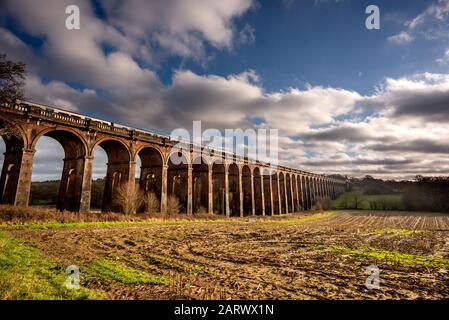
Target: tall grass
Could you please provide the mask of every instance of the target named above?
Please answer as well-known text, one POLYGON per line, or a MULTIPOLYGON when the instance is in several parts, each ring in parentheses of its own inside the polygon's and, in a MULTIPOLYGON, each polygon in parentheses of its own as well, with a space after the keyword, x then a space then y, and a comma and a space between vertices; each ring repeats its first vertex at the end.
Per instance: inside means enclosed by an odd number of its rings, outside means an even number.
POLYGON ((32 206, 28 207, 19 207, 7 205, 0 205, 0 223, 9 223, 13 224, 28 223, 43 223, 54 222, 63 223, 86 222, 111 221, 137 221, 147 219, 147 216, 140 214, 125 215, 117 213, 101 213, 97 212, 85 213, 81 213, 64 211, 62 212, 56 209, 51 209, 44 207, 37 207, 32 206))

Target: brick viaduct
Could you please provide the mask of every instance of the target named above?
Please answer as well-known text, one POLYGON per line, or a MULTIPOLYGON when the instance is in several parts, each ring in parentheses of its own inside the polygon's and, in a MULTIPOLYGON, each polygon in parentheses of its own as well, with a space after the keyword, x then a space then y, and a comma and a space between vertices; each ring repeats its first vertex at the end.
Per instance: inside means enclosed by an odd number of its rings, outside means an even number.
POLYGON ((27 207, 30 194, 33 160, 36 144, 42 136, 52 137, 62 145, 65 155, 57 207, 61 210, 88 212, 90 208, 93 156, 97 147, 104 148, 108 159, 103 198, 102 211, 114 211, 113 203, 114 193, 121 184, 136 188, 135 177, 136 158, 140 156, 141 170, 138 188, 144 192, 154 192, 160 201, 162 213, 166 210, 168 196, 175 195, 179 200, 185 213, 207 212, 234 216, 259 215, 273 215, 310 209, 317 197, 327 197, 334 198, 345 189, 346 181, 290 168, 278 166, 274 169, 268 164, 235 155, 227 156, 225 152, 216 150, 209 151, 207 157, 201 154, 205 147, 188 144, 181 152, 177 151, 178 156, 184 157, 183 164, 174 164, 171 158, 173 147, 179 142, 164 136, 84 116, 66 111, 28 102, 22 102, 12 105, 0 104, 0 121, 12 128, 15 134, 4 135, 6 149, 0 183, 0 203, 27 207))

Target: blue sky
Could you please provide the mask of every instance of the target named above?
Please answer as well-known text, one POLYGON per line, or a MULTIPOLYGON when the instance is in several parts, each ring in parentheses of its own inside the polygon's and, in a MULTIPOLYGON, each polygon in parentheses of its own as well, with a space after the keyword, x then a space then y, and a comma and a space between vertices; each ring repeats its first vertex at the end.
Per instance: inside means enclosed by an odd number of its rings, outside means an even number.
POLYGON ((425 43, 418 43, 411 47, 399 46, 389 43, 386 39, 402 30, 404 22, 424 11, 431 1, 376 1, 381 11, 381 30, 367 30, 365 26, 365 9, 373 1, 352 1, 348 0, 339 2, 327 1, 320 3, 313 1, 294 1, 290 4, 284 4, 280 1, 261 1, 257 7, 238 19, 236 26, 241 29, 247 24, 253 27, 256 40, 249 44, 239 45, 232 51, 213 51, 214 58, 204 66, 197 62, 177 57, 162 62, 158 74, 165 84, 170 84, 173 70, 187 68, 198 74, 214 74, 224 76, 237 73, 249 69, 256 70, 261 77, 264 89, 268 91, 284 90, 289 87, 304 87, 306 83, 350 89, 366 94, 372 93, 375 86, 386 77, 396 77, 417 72, 445 70, 435 62, 435 56, 438 52, 436 47, 441 46, 436 41, 430 46, 425 43))
MULTIPOLYGON (((280 131, 280 156, 283 164, 315 172, 338 173, 359 176, 367 174, 388 178, 410 178, 417 174, 441 175, 449 173, 448 146, 449 94, 449 0, 417 1, 306 0, 260 1, 253 0, 205 1, 82 0, 65 1, 47 0, 2 0, 0 19, 0 51, 10 58, 26 62, 29 70, 25 91, 27 99, 142 128, 167 133, 176 128, 191 128, 193 120, 202 120, 204 128, 274 128, 280 131), (70 4, 78 4, 81 14, 81 30, 65 29, 65 7, 70 4), (367 30, 365 8, 372 3, 380 8, 380 30, 367 30)), ((58 157, 51 155, 51 139, 44 139, 36 155, 41 167, 33 171, 36 179, 58 178, 58 157)), ((105 155, 98 151, 98 168, 100 176, 104 171, 105 155)))

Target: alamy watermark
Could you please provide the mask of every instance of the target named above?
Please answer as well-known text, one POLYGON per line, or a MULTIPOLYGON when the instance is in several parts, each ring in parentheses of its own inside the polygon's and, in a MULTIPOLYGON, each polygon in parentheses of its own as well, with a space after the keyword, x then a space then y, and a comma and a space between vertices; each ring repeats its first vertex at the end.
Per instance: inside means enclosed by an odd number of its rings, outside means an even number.
POLYGON ((365 270, 365 274, 369 275, 368 276, 365 281, 365 285, 367 289, 380 289, 380 270, 378 266, 374 265, 369 265, 365 270))
POLYGON ((78 6, 76 5, 70 5, 66 7, 65 12, 67 16, 65 21, 65 25, 66 29, 71 30, 79 30, 81 26, 80 17, 80 10, 78 6))
POLYGON ((376 5, 370 5, 366 7, 365 13, 370 15, 365 19, 365 27, 369 30, 379 30, 380 28, 380 10, 378 6, 376 5))
POLYGON ((67 277, 65 283, 66 288, 70 290, 76 290, 80 289, 80 270, 78 266, 76 265, 71 265, 66 268, 65 273, 66 271, 67 277))

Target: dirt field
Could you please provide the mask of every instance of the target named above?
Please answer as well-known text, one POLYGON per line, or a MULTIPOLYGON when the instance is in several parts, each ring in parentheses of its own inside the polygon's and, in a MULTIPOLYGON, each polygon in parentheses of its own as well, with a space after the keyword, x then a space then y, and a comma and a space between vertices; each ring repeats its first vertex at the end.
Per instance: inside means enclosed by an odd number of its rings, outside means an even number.
POLYGON ((209 222, 181 224, 144 224, 119 226, 8 230, 7 234, 37 248, 41 255, 62 266, 77 265, 81 267, 81 285, 106 292, 110 299, 361 299, 421 299, 449 299, 449 215, 387 212, 338 212, 313 216, 303 219, 301 215, 292 215, 276 221, 244 220, 237 222, 209 222), (166 279, 167 283, 153 284, 128 284, 113 277, 95 275, 92 266, 99 258, 166 279), (380 268, 380 288, 370 290, 365 287, 366 267, 373 264, 380 268))

